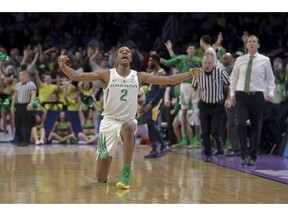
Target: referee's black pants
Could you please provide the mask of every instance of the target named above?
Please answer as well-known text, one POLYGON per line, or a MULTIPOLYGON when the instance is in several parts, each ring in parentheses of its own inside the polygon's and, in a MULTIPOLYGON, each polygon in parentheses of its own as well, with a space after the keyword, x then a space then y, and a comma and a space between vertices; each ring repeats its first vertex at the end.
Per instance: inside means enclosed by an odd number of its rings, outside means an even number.
POLYGON ((19 144, 26 144, 30 143, 30 137, 32 125, 31 123, 32 117, 32 111, 28 111, 26 108, 28 104, 29 103, 25 104, 16 104, 15 109, 16 107, 15 116, 15 123, 16 133, 18 140, 19 144))
POLYGON ((211 136, 215 139, 218 153, 223 151, 223 142, 222 133, 224 128, 223 127, 223 123, 225 115, 225 112, 224 103, 210 104, 204 102, 200 100, 198 105, 199 109, 199 114, 201 129, 201 136, 203 141, 204 147, 204 153, 207 157, 208 156, 212 155, 212 151, 211 136))
POLYGON ((256 156, 259 146, 263 117, 264 106, 265 102, 264 96, 262 92, 254 92, 248 93, 237 91, 236 94, 236 101, 237 119, 238 123, 237 127, 241 148, 241 157, 243 160, 249 157, 255 161, 258 157, 256 156), (250 150, 248 150, 247 143, 247 122, 248 118, 250 121, 250 131, 251 136, 250 141, 250 150))

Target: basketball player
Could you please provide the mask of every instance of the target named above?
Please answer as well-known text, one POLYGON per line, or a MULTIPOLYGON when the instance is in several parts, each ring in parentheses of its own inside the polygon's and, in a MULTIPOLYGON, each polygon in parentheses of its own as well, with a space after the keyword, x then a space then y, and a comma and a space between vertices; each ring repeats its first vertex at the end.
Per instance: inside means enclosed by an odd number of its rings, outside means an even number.
POLYGON ((104 69, 100 69, 93 72, 85 73, 78 73, 74 70, 66 65, 66 61, 70 59, 65 55, 61 55, 58 59, 59 68, 71 79, 77 81, 91 82, 97 80, 103 81, 104 96, 103 94, 104 102, 103 120, 101 121, 98 141, 96 173, 97 181, 101 183, 107 182, 108 175, 112 159, 116 151, 118 142, 119 141, 123 142, 123 161, 121 177, 116 185, 119 188, 128 190, 131 176, 131 165, 135 140, 134 134, 135 135, 137 127, 137 122, 135 119, 137 108, 138 89, 142 84, 147 83, 159 85, 179 83, 194 76, 200 75, 203 71, 199 68, 195 68, 186 73, 168 76, 154 76, 145 72, 137 72, 129 68, 132 61, 131 50, 127 47, 123 46, 118 49, 116 59, 117 67, 109 70, 104 69))

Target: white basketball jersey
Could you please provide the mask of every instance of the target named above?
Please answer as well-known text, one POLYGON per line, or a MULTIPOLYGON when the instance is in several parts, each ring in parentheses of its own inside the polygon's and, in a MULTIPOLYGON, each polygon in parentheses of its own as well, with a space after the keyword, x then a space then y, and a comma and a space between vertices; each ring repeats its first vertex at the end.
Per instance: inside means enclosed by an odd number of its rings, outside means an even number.
POLYGON ((137 110, 138 97, 139 83, 138 79, 137 72, 132 69, 130 73, 127 77, 123 77, 119 75, 115 68, 110 69, 110 75, 109 82, 108 86, 104 90, 103 99, 104 103, 104 107, 103 116, 107 118, 117 119, 122 121, 135 119, 137 110))

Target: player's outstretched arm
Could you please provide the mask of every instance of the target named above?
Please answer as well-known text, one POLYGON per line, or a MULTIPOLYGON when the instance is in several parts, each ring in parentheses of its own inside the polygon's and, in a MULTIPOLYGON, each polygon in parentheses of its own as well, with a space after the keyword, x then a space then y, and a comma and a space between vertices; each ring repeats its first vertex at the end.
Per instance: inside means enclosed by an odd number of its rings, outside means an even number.
POLYGON ((138 76, 140 80, 140 84, 148 83, 152 84, 159 85, 177 84, 194 77, 201 75, 203 72, 201 68, 193 68, 188 72, 177 74, 166 76, 154 76, 146 72, 140 72, 139 71, 138 76))
POLYGON ((101 69, 93 72, 88 72, 78 73, 74 70, 68 66, 67 67, 66 63, 69 59, 69 57, 65 55, 62 55, 58 57, 58 64, 60 68, 66 76, 67 75, 71 80, 80 81, 89 82, 97 80, 101 80, 105 82, 106 82, 105 74, 106 76, 107 74, 108 70, 101 69))

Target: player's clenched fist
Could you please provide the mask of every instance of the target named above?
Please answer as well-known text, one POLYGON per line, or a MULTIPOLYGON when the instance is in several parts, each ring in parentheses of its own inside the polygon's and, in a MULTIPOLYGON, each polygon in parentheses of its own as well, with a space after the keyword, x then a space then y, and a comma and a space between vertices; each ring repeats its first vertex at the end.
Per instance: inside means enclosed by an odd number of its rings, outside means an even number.
POLYGON ((202 68, 192 68, 192 70, 191 68, 189 72, 193 75, 191 76, 198 76, 202 74, 203 72, 202 68))
POLYGON ((58 58, 58 64, 60 68, 64 67, 64 66, 67 60, 68 62, 69 58, 67 55, 60 55, 58 58))

